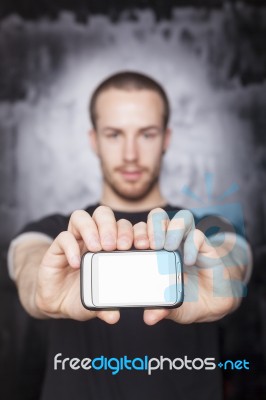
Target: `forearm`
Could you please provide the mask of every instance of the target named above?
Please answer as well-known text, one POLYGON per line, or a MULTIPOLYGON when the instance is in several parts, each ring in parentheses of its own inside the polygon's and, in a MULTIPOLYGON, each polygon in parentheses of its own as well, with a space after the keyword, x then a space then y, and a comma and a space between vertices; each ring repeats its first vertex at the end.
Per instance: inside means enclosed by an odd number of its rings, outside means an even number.
POLYGON ((38 308, 35 301, 36 295, 36 289, 38 274, 38 268, 45 253, 50 245, 46 244, 31 245, 27 244, 26 246, 19 246, 14 253, 14 277, 15 283, 17 287, 20 300, 23 306, 28 313, 32 316, 36 318, 47 318, 38 308))

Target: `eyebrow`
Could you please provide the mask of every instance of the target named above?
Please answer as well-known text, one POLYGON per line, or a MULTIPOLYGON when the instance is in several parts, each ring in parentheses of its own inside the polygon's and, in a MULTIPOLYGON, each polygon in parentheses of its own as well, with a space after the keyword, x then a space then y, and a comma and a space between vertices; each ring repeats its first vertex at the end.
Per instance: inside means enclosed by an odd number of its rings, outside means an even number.
POLYGON ((151 126, 147 126, 140 129, 141 133, 142 131, 151 130, 156 130, 160 132, 161 131, 161 127, 160 129, 159 127, 154 125, 149 125, 151 126))
POLYGON ((122 131, 122 129, 114 127, 110 127, 112 126, 103 128, 103 131, 113 130, 112 131, 114 130, 117 131, 122 131))
MULTIPOLYGON (((141 132, 149 130, 157 130, 159 133, 161 130, 162 129, 157 126, 153 125, 148 125, 150 126, 143 127, 138 130, 141 132)), ((103 131, 107 131, 109 130, 121 132, 123 131, 123 129, 115 127, 110 126, 106 126, 108 127, 103 128, 103 131)))

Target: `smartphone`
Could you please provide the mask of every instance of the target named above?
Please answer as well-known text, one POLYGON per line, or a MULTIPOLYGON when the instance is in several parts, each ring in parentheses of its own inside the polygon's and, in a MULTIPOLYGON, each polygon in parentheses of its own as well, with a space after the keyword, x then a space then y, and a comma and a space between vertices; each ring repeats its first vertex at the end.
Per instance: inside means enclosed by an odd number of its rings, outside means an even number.
POLYGON ((164 250, 157 251, 149 250, 134 250, 132 251, 121 251, 103 252, 92 253, 88 252, 83 255, 81 263, 81 300, 84 307, 91 310, 100 309, 107 309, 135 307, 160 308, 170 308, 179 307, 183 301, 183 282, 182 261, 180 255, 177 251, 171 252, 164 250))

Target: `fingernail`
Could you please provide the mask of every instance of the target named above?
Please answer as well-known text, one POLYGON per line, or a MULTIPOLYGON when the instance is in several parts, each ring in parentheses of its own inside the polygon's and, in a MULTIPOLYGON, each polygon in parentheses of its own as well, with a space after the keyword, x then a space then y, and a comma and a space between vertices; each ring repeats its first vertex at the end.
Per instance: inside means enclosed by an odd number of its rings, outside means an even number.
POLYGON ((159 235, 155 237, 154 236, 154 240, 153 243, 156 249, 160 249, 164 246, 164 242, 165 240, 164 236, 159 235))
POLYGON ((116 320, 116 313, 110 313, 109 311, 108 320, 109 323, 114 323, 116 320))
POLYGON ((120 245, 123 247, 128 247, 129 245, 129 241, 124 239, 120 240, 120 245))
POLYGON ((103 244, 106 246, 114 246, 115 244, 115 242, 112 236, 110 235, 106 236, 103 239, 103 244))
POLYGON ((192 264, 194 261, 194 257, 191 255, 187 255, 185 258, 185 263, 190 264, 192 264))
POLYGON ((101 246, 99 241, 95 239, 91 239, 89 242, 89 246, 92 247, 95 251, 95 249, 99 250, 101 247, 101 246))
POLYGON ((148 244, 148 240, 146 239, 139 239, 138 241, 137 239, 137 244, 140 246, 146 246, 148 244))
POLYGON ((81 261, 79 256, 77 255, 75 255, 71 257, 71 264, 74 266, 78 266, 76 267, 80 266, 80 261, 81 261))
POLYGON ((165 245, 165 247, 173 249, 176 249, 177 248, 176 243, 177 242, 171 239, 168 240, 166 240, 165 245))
POLYGON ((153 323, 157 322, 158 318, 157 314, 154 313, 150 313, 149 316, 149 321, 153 323))

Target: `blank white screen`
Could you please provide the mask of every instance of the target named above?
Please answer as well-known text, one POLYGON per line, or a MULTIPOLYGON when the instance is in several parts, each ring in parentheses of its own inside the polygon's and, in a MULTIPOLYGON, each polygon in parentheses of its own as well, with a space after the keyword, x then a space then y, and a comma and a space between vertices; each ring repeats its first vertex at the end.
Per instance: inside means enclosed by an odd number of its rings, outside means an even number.
MULTIPOLYGON (((113 305, 129 305, 133 304, 140 305, 165 304, 165 290, 173 282, 175 278, 167 273, 160 273, 158 266, 158 258, 155 252, 146 253, 130 252, 110 255, 108 254, 96 254, 97 260, 94 264, 92 275, 93 287, 93 302, 96 306, 113 305)), ((175 262, 171 257, 175 256, 171 253, 165 253, 165 258, 159 260, 166 263, 166 268, 170 261, 175 262)))

